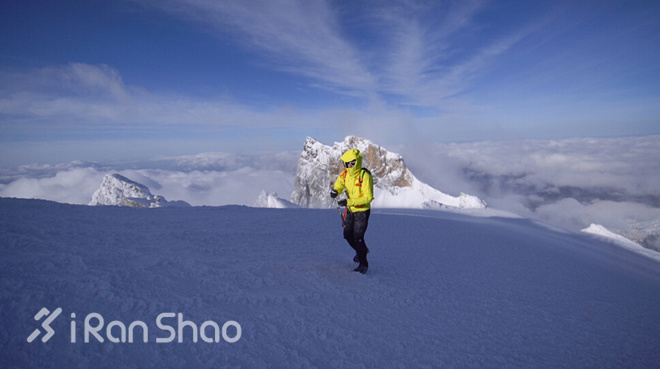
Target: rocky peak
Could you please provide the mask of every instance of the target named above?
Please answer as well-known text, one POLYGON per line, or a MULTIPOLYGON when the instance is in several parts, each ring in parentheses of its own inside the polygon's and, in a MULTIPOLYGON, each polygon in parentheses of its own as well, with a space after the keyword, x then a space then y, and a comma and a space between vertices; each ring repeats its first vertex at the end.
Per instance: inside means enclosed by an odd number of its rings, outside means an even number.
POLYGON ((338 175, 342 172, 343 168, 340 158, 344 151, 355 148, 359 150, 363 157, 363 167, 370 170, 374 179, 374 190, 375 194, 374 205, 384 207, 411 207, 415 208, 448 206, 455 207, 486 207, 484 202, 473 196, 462 194, 458 197, 449 196, 417 180, 407 168, 401 155, 390 152, 369 140, 348 135, 343 142, 335 142, 333 146, 327 146, 310 137, 306 139, 298 164, 292 197, 292 202, 303 207, 329 207, 333 203, 328 194, 338 175))

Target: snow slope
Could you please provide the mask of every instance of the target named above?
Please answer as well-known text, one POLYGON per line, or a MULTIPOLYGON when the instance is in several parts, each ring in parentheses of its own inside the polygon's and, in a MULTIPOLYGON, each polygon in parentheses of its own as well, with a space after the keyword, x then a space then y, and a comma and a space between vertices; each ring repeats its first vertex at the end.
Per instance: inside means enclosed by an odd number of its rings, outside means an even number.
POLYGON ((344 241, 337 209, 263 209, 234 206, 148 209, 67 205, 35 200, 0 199, 1 368, 120 368, 164 367, 225 368, 653 368, 660 362, 660 265, 655 261, 585 234, 559 232, 525 219, 468 216, 455 212, 414 210, 374 209, 367 234, 371 268, 366 276, 351 272, 353 254, 344 241), (156 339, 170 335, 156 326, 156 317, 165 312, 179 313, 192 323, 237 321, 243 330, 236 343, 192 341, 192 327, 183 327, 183 343, 156 343, 156 339), (100 313, 106 323, 144 321, 149 329, 149 341, 132 343, 84 342, 83 323, 90 313, 100 313), (42 325, 33 318, 42 307, 63 311, 50 325, 55 333, 48 342, 27 342, 27 337, 42 325), (76 343, 70 343, 71 321, 76 321, 76 343))
POLYGON ((620 246, 628 249, 632 251, 646 255, 646 256, 660 261, 660 252, 645 248, 637 243, 611 231, 602 225, 592 223, 589 227, 581 230, 584 232, 598 236, 615 243, 620 246))

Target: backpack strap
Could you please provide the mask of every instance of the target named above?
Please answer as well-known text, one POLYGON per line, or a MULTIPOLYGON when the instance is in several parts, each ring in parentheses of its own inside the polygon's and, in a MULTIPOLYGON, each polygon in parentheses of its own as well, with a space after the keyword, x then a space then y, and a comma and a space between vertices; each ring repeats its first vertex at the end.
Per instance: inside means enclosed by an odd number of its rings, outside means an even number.
POLYGON ((365 173, 367 173, 371 174, 369 170, 365 168, 362 168, 359 178, 359 184, 360 188, 363 182, 363 179, 365 175, 365 173))
MULTIPOLYGON (((361 186, 362 185, 365 174, 366 173, 367 173, 371 174, 369 170, 365 168, 363 168, 362 167, 361 172, 358 178, 359 180, 359 186, 361 186)), ((342 173, 339 176, 341 179, 345 181, 347 176, 347 169, 344 169, 342 173)))

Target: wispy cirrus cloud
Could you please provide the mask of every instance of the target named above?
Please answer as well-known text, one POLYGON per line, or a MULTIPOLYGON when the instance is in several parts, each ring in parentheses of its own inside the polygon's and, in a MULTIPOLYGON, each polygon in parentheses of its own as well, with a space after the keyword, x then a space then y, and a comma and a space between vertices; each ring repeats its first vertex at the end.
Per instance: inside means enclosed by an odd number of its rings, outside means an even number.
MULTIPOLYGON (((88 41, 99 45, 97 51, 72 54, 71 60, 100 60, 99 65, 82 62, 63 65, 47 57, 34 63, 48 66, 27 69, 22 65, 0 65, 0 138, 9 145, 0 148, 3 153, 16 152, 23 142, 70 141, 101 140, 121 141, 138 137, 144 141, 188 140, 189 148, 178 153, 198 153, 196 140, 218 140, 226 151, 228 144, 278 143, 278 149, 289 149, 307 135, 330 141, 349 134, 366 136, 384 143, 468 141, 488 139, 586 137, 657 133, 657 70, 652 46, 655 37, 642 37, 655 31, 654 13, 634 3, 627 18, 606 7, 595 12, 571 2, 514 4, 479 0, 438 2, 430 1, 339 2, 319 0, 247 1, 209 0, 134 0, 130 2, 107 3, 108 23, 121 26, 121 20, 131 20, 133 28, 91 29, 88 41), (134 46, 118 41, 116 30, 140 40, 134 46), (611 20, 627 32, 602 31, 602 26, 611 20)), ((63 49, 80 50, 75 43, 60 36, 63 49)), ((89 159, 88 152, 62 160, 89 159)), ((76 19, 63 10, 61 16, 75 23, 76 19)), ((14 24, 15 35, 26 31, 14 24)))
POLYGON ((265 55, 261 63, 270 67, 311 78, 326 88, 350 95, 364 96, 376 88, 377 80, 365 64, 360 51, 344 37, 339 18, 338 11, 325 1, 277 1, 259 0, 237 1, 170 0, 166 1, 146 1, 157 7, 200 23, 222 38, 230 36, 239 46, 249 48, 265 55))
POLYGON ((515 45, 529 30, 516 31, 496 37, 464 55, 456 56, 466 51, 463 34, 473 34, 475 26, 475 17, 487 7, 487 2, 479 0, 442 4, 431 2, 383 2, 363 13, 348 5, 342 6, 327 1, 295 1, 275 2, 263 0, 240 1, 169 0, 164 2, 146 1, 159 8, 203 24, 222 38, 232 36, 237 44, 263 54, 264 65, 311 79, 310 84, 342 94, 371 99, 384 99, 393 104, 432 107, 446 107, 450 104, 443 100, 468 89, 471 80, 487 69, 489 62, 515 45), (366 34, 356 36, 351 31, 351 27, 357 27, 366 34))
POLYGON ((387 42, 388 48, 384 53, 385 66, 382 73, 384 91, 403 97, 407 103, 425 105, 458 92, 466 86, 457 79, 457 71, 461 64, 455 65, 447 61, 453 56, 455 43, 452 39, 456 33, 470 25, 470 21, 484 5, 482 1, 470 1, 457 4, 450 4, 444 9, 426 5, 403 9, 399 6, 382 9, 376 13, 377 20, 382 26, 387 42))
MULTIPOLYGON (((20 136, 24 134, 51 136, 62 130, 70 135, 100 130, 109 135, 115 129, 130 133, 148 129, 183 127, 187 130, 232 127, 278 127, 283 125, 283 116, 291 116, 290 112, 275 109, 257 110, 242 104, 230 97, 198 98, 150 92, 138 87, 125 84, 119 71, 107 65, 92 65, 81 63, 71 63, 66 65, 26 70, 15 72, 0 71, 0 80, 5 81, 0 87, 0 115, 3 121, 2 131, 8 136, 20 136)), ((289 119, 285 122, 289 128, 303 125, 302 120, 289 119)))

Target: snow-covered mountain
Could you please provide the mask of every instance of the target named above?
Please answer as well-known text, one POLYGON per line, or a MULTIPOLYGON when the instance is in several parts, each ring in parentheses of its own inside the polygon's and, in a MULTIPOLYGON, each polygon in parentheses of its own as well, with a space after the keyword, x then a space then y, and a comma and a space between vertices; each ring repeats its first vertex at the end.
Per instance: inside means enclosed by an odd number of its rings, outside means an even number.
POLYGON ((354 148, 359 149, 363 156, 363 166, 371 171, 374 179, 374 206, 384 208, 439 208, 444 206, 458 208, 486 208, 485 202, 476 197, 462 193, 457 197, 451 196, 433 188, 418 180, 407 168, 402 157, 398 154, 390 152, 368 140, 350 135, 341 142, 335 142, 333 146, 327 146, 310 137, 307 138, 298 162, 295 181, 295 188, 291 197, 292 202, 303 207, 324 208, 331 206, 332 200, 328 194, 338 175, 342 172, 343 168, 340 158, 344 151, 354 148))
POLYGON ((167 201, 164 197, 151 194, 149 188, 141 184, 131 180, 118 174, 109 174, 104 177, 100 187, 93 195, 89 205, 95 206, 98 205, 123 206, 149 208, 171 206, 191 206, 183 201, 167 201))
POLYGON ((278 197, 277 193, 269 193, 264 190, 259 196, 254 205, 254 207, 267 208, 298 208, 299 206, 288 201, 284 199, 278 197))
POLYGON ((0 366, 4 368, 348 368, 601 368, 657 368, 660 358, 660 270, 658 262, 583 233, 559 231, 527 219, 488 216, 492 209, 473 210, 479 217, 458 212, 409 209, 374 209, 366 237, 370 250, 370 271, 365 275, 354 273, 353 252, 344 240, 337 213, 326 209, 263 209, 240 206, 171 208, 151 213, 128 207, 91 207, 42 201, 0 198, 0 366), (232 320, 242 328, 239 338, 235 326, 228 326, 227 337, 240 339, 230 344, 221 328, 232 320), (44 308, 50 312, 49 318, 37 314, 44 308), (48 326, 54 334, 44 343, 48 326))

